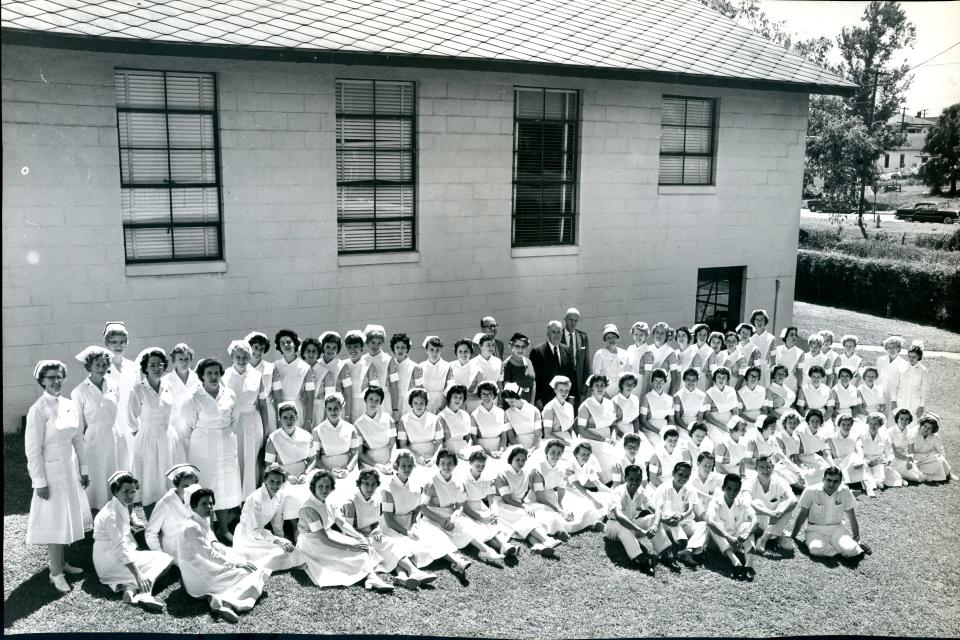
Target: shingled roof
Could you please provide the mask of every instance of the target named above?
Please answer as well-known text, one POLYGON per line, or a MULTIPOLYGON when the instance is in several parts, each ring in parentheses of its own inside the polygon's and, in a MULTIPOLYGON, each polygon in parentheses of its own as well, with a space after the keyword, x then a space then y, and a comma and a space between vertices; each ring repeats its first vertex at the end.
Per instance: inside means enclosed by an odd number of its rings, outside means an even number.
POLYGON ((855 86, 693 0, 105 0, 0 0, 0 23, 4 43, 185 55, 523 71, 791 90, 818 93, 847 93, 855 86))

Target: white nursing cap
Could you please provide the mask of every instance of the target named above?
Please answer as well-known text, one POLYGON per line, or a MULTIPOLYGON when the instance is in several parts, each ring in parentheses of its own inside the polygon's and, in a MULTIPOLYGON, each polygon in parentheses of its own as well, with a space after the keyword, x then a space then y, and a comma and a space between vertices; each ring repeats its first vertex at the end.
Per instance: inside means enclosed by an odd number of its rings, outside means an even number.
POLYGON ((429 335, 424 338, 424 339, 422 343, 422 346, 425 350, 428 346, 428 344, 431 340, 435 339, 439 340, 439 336, 433 335, 429 335))
POLYGON ((105 338, 109 333, 118 332, 126 334, 128 333, 125 323, 121 321, 109 321, 105 323, 103 334, 105 338))
POLYGON ((572 307, 567 309, 565 316, 576 315, 578 318, 582 316, 581 315, 580 311, 576 308, 572 307))
POLYGON ((246 343, 247 342, 256 337, 259 337, 269 342, 269 338, 264 333, 256 331, 252 331, 246 335, 243 339, 246 343))
POLYGON ((612 323, 607 323, 603 328, 601 336, 604 337, 610 333, 614 333, 619 339, 620 333, 616 325, 612 323))
POLYGON ((66 370, 66 365, 62 361, 56 360, 47 359, 45 360, 41 360, 36 364, 34 368, 33 373, 34 378, 38 378, 40 374, 41 370, 47 367, 57 366, 66 370))
POLYGON ((486 334, 482 332, 478 332, 473 336, 472 341, 474 343, 478 345, 480 344, 480 341, 486 334))
POLYGON ((550 387, 555 389, 557 385, 562 383, 565 384, 572 384, 570 380, 567 376, 557 375, 552 378, 549 383, 550 387))
POLYGON ((81 362, 85 362, 87 358, 95 354, 102 355, 109 359, 113 357, 113 353, 101 346, 97 345, 92 345, 87 347, 75 356, 75 359, 81 362))
MULTIPOLYGON (((342 407, 346 403, 343 395, 339 392, 335 392, 326 396, 324 399, 324 404, 331 399, 337 400, 342 407)), ((278 412, 279 414, 279 407, 278 412)))
POLYGON ((199 479, 200 476, 198 467, 188 463, 179 463, 167 470, 165 475, 168 480, 172 482, 179 473, 183 472, 189 472, 199 479))
POLYGON ((328 330, 321 333, 318 339, 321 344, 323 343, 324 339, 330 336, 335 336, 338 340, 342 340, 341 336, 335 331, 328 330))
POLYGON ((137 364, 139 366, 143 358, 149 354, 154 352, 158 352, 162 354, 165 358, 167 354, 166 354, 165 350, 159 347, 149 347, 142 350, 136 357, 135 361, 137 364))

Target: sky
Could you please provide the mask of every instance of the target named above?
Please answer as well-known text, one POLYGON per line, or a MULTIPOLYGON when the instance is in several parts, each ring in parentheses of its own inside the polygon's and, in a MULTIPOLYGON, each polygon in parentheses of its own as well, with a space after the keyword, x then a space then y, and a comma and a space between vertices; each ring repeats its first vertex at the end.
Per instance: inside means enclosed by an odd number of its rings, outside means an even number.
MULTIPOLYGON (((787 31, 797 33, 801 39, 822 36, 835 40, 843 27, 857 25, 868 2, 813 0, 760 0, 761 8, 771 20, 784 20, 787 31)), ((905 60, 909 65, 917 65, 960 42, 960 2, 938 1, 901 2, 901 6, 916 29, 916 42, 913 48, 902 51, 895 57, 895 61, 905 60)), ((927 117, 937 117, 945 107, 960 101, 960 43, 953 48, 915 70, 905 104, 908 114, 915 115, 925 108, 927 117)))

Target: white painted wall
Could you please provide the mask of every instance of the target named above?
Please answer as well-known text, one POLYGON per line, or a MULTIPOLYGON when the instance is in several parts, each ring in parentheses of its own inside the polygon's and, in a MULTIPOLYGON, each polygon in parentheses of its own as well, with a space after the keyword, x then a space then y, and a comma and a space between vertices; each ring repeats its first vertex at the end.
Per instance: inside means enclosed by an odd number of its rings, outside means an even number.
POLYGON ((760 305, 773 311, 775 280, 781 280, 777 325, 791 319, 807 107, 806 95, 675 85, 507 74, 132 56, 4 46, 2 50, 3 226, 3 427, 13 431, 39 391, 30 374, 38 358, 70 359, 68 390, 83 379, 82 367, 71 358, 85 345, 99 342, 104 320, 125 319, 131 331, 130 354, 154 344, 167 348, 184 339, 202 355, 223 355, 228 342, 255 328, 270 333, 283 326, 314 337, 326 329, 346 330, 379 321, 390 332, 405 331, 418 343, 429 331, 448 341, 477 332, 482 315, 496 315, 502 338, 517 330, 541 337, 544 324, 574 304, 583 312, 582 326, 598 344, 600 326, 609 321, 628 327, 635 320, 693 323, 697 268, 746 265, 745 312, 760 305), (161 268, 124 267, 113 67, 217 71, 219 88, 226 259, 220 273, 132 275, 161 268), (334 78, 410 79, 418 83, 419 253, 395 264, 350 264, 336 255, 334 78), (517 85, 580 89, 583 94, 578 248, 522 257, 510 247, 513 86, 517 85), (657 188, 661 96, 665 93, 719 98, 719 139, 716 187, 657 188))

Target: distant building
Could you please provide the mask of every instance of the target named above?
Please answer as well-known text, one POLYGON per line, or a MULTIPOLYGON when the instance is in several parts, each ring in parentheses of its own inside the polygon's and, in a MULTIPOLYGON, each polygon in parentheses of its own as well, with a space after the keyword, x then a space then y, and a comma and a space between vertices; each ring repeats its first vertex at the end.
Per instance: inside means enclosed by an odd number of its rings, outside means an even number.
POLYGON ((918 116, 902 115, 897 115, 887 120, 888 126, 905 129, 907 133, 907 139, 903 146, 885 152, 878 160, 878 168, 881 173, 892 173, 898 171, 904 174, 913 175, 917 173, 921 165, 926 163, 928 157, 922 150, 925 143, 927 133, 932 126, 936 124, 937 119, 918 116))
MULTIPOLYGON (((576 305, 595 345, 606 321, 627 329, 636 320, 734 327, 752 308, 765 307, 782 327, 791 321, 809 93, 850 95, 853 85, 692 0, 415 2, 400 0, 303 2, 70 0, 69 9, 45 0, 4 0, 2 17, 3 273, 3 423, 13 429, 39 392, 29 373, 38 358, 67 358, 100 339, 104 320, 125 320, 131 332, 130 357, 151 344, 168 348, 186 339, 199 356, 226 356, 226 344, 250 331, 291 327, 305 337, 378 323, 409 334, 417 346, 428 332, 452 341, 477 332, 481 316, 493 313, 507 339, 514 330, 540 337, 545 323, 576 305)), ((72 360, 66 392, 82 380, 84 369, 72 360)))

